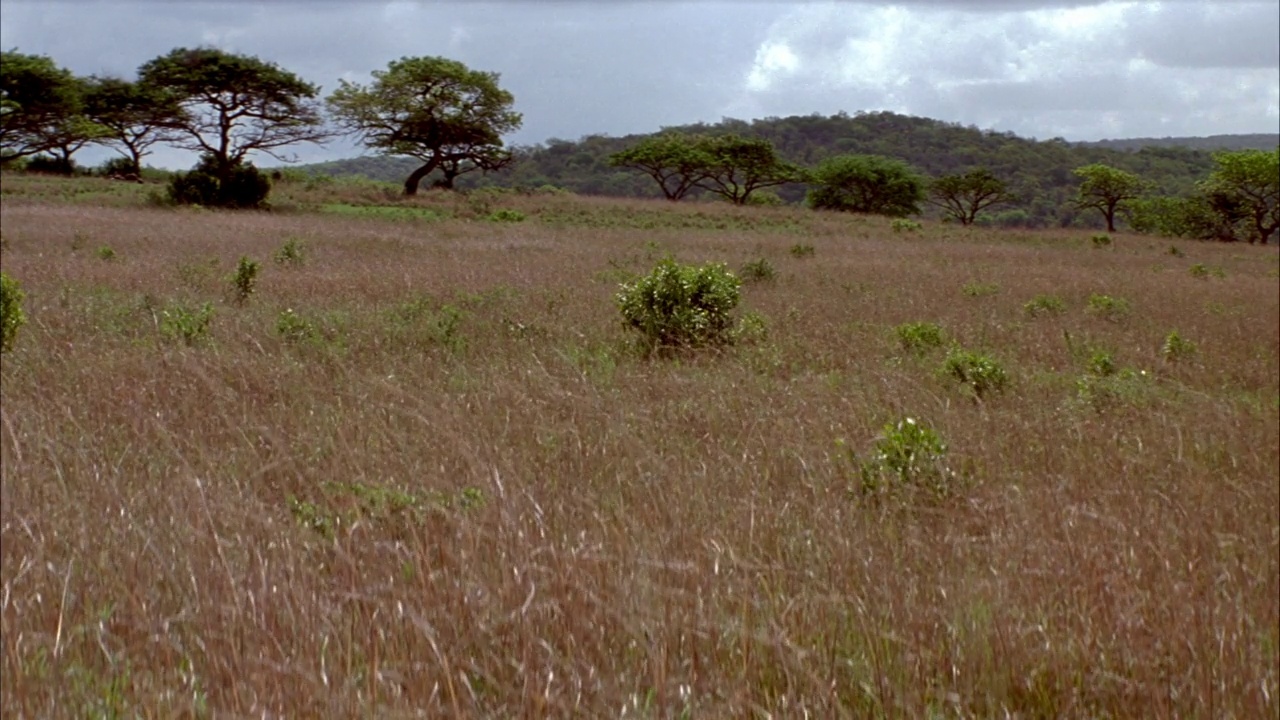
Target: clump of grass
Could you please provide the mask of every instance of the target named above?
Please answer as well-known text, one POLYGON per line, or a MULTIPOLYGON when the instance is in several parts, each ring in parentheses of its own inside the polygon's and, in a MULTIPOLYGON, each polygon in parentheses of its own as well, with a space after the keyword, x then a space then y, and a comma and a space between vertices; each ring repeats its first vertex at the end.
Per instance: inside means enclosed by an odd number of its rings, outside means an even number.
POLYGON ((1098 348, 1094 349, 1087 363, 1087 369, 1090 374, 1101 377, 1113 375, 1117 372, 1117 367, 1112 353, 1105 349, 1098 348))
POLYGON ((1225 271, 1220 267, 1215 266, 1211 267, 1200 263, 1196 263, 1189 268, 1189 273, 1192 277, 1199 278, 1206 278, 1211 277, 1222 278, 1226 277, 1225 271))
POLYGON ((789 252, 793 257, 800 258, 813 257, 816 251, 815 248, 812 244, 804 243, 797 243, 790 248, 789 252))
POLYGON ((1065 312, 1066 308, 1065 302, 1059 296, 1042 294, 1025 303, 1023 307, 1025 313, 1030 317, 1053 316, 1059 315, 1065 312))
POLYGON ((891 230, 896 233, 911 232, 916 232, 922 229, 922 223, 909 219, 899 218, 891 222, 891 230))
POLYGON ((762 257, 745 263, 741 269, 739 275, 744 281, 753 282, 773 281, 776 277, 776 270, 770 261, 766 258, 762 257))
POLYGON ((945 334, 941 326, 935 323, 927 322, 913 322, 899 325, 893 330, 902 348, 908 352, 920 354, 943 345, 945 341, 945 334))
POLYGON ((1102 294, 1092 294, 1088 299, 1086 307, 1086 313, 1114 322, 1118 321, 1130 313, 1130 306, 1127 300, 1102 294))
POLYGON ((314 324, 301 316, 292 309, 282 310, 277 319, 276 330, 284 341, 291 344, 313 339, 318 335, 314 324))
POLYGON ((1170 245, 1166 253, 1174 257, 1185 257, 1185 252, 1175 245, 1170 245))
POLYGON ((26 296, 18 282, 5 273, 0 272, 0 352, 7 352, 11 350, 15 342, 19 329, 26 324, 26 316, 22 306, 26 296))
POLYGON ((1124 368, 1107 375, 1087 374, 1077 380, 1075 386, 1076 393, 1074 400, 1077 405, 1090 408, 1097 412, 1103 412, 1117 407, 1137 405, 1147 401, 1152 395, 1151 376, 1147 371, 1130 368, 1124 368))
POLYGON ((968 282, 962 287, 962 291, 966 296, 973 297, 980 297, 993 295, 998 293, 1000 289, 999 285, 995 283, 968 282))
POLYGON ((487 218, 490 222, 509 223, 516 223, 526 221, 526 214, 518 210, 510 209, 500 209, 489 214, 487 218))
POLYGON ((1103 249, 1111 246, 1113 243, 1111 236, 1107 234, 1095 234, 1090 239, 1093 249, 1103 249))
POLYGON ((115 260, 117 256, 115 251, 110 246, 102 246, 97 249, 96 253, 100 260, 109 262, 115 260))
POLYGON ((975 399, 981 399, 992 392, 1002 391, 1008 383, 1008 374, 999 361, 989 354, 974 352, 955 347, 948 354, 944 361, 942 368, 943 373, 957 381, 971 392, 975 399))

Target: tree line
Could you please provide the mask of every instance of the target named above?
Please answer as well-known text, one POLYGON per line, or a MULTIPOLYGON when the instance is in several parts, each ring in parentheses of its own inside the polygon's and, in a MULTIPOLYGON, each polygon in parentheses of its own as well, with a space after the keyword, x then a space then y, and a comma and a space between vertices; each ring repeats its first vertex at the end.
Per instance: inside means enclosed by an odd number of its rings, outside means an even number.
POLYGON ((522 125, 511 94, 500 87, 498 74, 474 70, 442 57, 399 58, 364 83, 344 81, 324 99, 319 88, 271 62, 210 48, 178 48, 139 67, 136 78, 76 77, 47 57, 6 51, 0 64, 0 164, 28 161, 56 171, 71 172, 75 152, 93 143, 116 149, 123 172, 140 174, 143 160, 158 143, 194 151, 202 158, 193 172, 173 178, 170 194, 206 205, 257 206, 270 188, 247 158, 257 152, 288 163, 288 147, 349 134, 382 157, 407 159, 397 166, 407 196, 416 193, 424 180, 440 188, 555 185, 586 194, 681 198, 715 196, 737 204, 804 202, 813 208, 903 216, 928 212, 957 223, 1037 226, 1082 224, 1091 212, 1112 231, 1120 219, 1141 232, 1266 243, 1280 224, 1280 150, 1240 149, 1215 153, 1167 147, 1128 152, 1071 144, 1059 138, 1044 142, 891 113, 734 120, 672 128, 651 135, 620 138, 589 136, 576 143, 556 139, 533 147, 507 147, 502 138, 522 125))

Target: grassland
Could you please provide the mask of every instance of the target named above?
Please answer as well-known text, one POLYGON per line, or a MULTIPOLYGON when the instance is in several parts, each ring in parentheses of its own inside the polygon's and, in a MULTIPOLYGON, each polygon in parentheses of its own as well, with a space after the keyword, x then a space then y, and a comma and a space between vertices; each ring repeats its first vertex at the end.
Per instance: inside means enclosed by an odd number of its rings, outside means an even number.
POLYGON ((888 220, 801 211, 543 196, 426 194, 408 203, 378 185, 284 185, 270 214, 151 208, 148 185, 3 177, 3 271, 23 284, 29 321, 0 368, 1 709, 5 717, 1276 718, 1280 691, 1280 269, 1275 249, 1120 236, 1096 248, 1089 232, 991 232, 926 223, 920 231, 893 232, 888 220), (741 310, 763 315, 768 331, 725 350, 647 360, 633 349, 613 301, 618 285, 670 254, 683 261, 773 268, 772 277, 745 284, 741 310), (956 479, 949 494, 860 494, 860 474, 886 424, 910 417, 938 431, 956 479), (959 347, 1002 367, 1007 381, 979 396, 942 368, 959 347), (236 303, 228 279, 242 256, 262 264, 253 295, 236 303), (524 221, 489 222, 497 210, 518 211, 524 221), (191 324, 208 303, 207 329, 191 324))

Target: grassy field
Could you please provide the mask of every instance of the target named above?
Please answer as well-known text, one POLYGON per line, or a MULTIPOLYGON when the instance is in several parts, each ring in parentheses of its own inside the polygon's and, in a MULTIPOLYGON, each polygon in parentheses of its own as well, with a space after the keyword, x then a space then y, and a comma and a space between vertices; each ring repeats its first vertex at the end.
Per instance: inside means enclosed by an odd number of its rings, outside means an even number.
POLYGON ((889 220, 762 208, 539 196, 426 194, 408 203, 376 185, 294 184, 277 189, 274 213, 234 213, 149 207, 150 185, 3 177, 3 271, 23 284, 28 321, 1 366, 0 707, 5 717, 1265 718, 1280 710, 1280 273, 1276 249, 1118 235, 1105 246, 1090 233, 972 230, 937 224, 894 232, 889 220), (747 270, 740 310, 764 317, 764 329, 723 350, 647 359, 634 348, 613 301, 619 285, 667 256, 747 270), (938 433, 943 484, 863 491, 906 417, 938 433), (238 298, 229 279, 242 256, 261 264, 252 293, 238 298), (963 351, 993 372, 984 386, 959 364, 963 351))

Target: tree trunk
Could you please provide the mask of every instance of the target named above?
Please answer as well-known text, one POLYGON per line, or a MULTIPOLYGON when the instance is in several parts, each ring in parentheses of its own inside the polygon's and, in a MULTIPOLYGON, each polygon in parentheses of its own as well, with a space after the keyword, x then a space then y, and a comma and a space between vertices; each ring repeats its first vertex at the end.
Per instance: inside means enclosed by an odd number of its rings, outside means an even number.
POLYGON ((434 159, 416 169, 407 179, 404 184, 404 192, 405 196, 413 196, 417 193, 420 181, 434 170, 439 163, 434 159))

